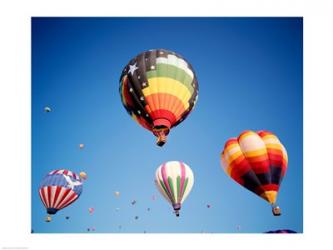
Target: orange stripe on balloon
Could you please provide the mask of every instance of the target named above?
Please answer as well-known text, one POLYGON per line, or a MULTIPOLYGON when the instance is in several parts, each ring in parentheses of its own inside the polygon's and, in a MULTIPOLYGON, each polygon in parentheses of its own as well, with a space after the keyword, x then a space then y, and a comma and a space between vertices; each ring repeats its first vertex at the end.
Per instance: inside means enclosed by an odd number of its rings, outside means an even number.
POLYGON ((269 160, 269 158, 267 154, 262 154, 264 155, 253 156, 255 157, 250 157, 246 156, 246 157, 250 163, 264 162, 269 160))
POLYGON ((157 93, 159 94, 154 94, 146 96, 146 102, 150 108, 149 112, 152 112, 156 110, 161 109, 167 110, 173 113, 176 117, 177 121, 180 119, 181 115, 185 110, 185 108, 183 102, 177 97, 176 96, 164 93, 157 93), (173 107, 177 108, 178 112, 174 114, 175 110, 170 110, 169 103, 172 103, 170 102, 174 103, 173 107), (154 105, 154 103, 158 103, 157 99, 158 101, 160 99, 164 98, 165 102, 159 102, 159 106, 158 107, 154 105))

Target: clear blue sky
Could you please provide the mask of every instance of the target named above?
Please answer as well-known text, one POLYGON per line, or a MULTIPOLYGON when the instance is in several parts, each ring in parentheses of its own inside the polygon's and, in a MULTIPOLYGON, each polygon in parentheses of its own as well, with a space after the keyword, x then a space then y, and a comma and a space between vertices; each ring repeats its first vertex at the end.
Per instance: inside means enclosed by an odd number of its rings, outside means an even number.
POLYGON ((202 232, 225 233, 260 233, 265 231, 288 228, 299 232, 303 231, 303 48, 302 18, 32 18, 32 228, 35 233, 86 233, 88 227, 95 227, 97 233, 196 233, 202 232), (121 71, 130 59, 143 51, 154 48, 163 48, 177 52, 189 61, 196 72, 199 84, 199 99, 195 108, 185 121, 171 131, 167 144, 162 148, 155 146, 155 137, 132 120, 121 104, 118 88, 121 71), (289 168, 280 188, 278 203, 282 210, 282 217, 273 217, 269 204, 235 182, 226 175, 220 165, 220 154, 226 140, 248 129, 257 130, 265 129, 276 133, 289 153, 289 168), (39 183, 49 171, 64 168, 77 172, 84 171, 88 174, 81 197, 72 205, 58 212, 51 223, 44 222, 46 213, 38 194, 39 183), (195 182, 192 191, 183 205, 180 218, 176 218, 170 206, 158 192, 153 181, 156 168, 162 163, 170 160, 181 160, 188 164, 194 172, 195 182), (52 113, 43 113, 44 105, 52 108, 52 113), (115 199, 114 191, 122 192, 120 198, 115 199), (96 208, 92 216, 88 211, 89 207, 96 208), (87 146, 82 150, 78 149, 81 142, 87 146), (158 196, 156 201, 151 200, 152 195, 158 196), (130 205, 134 198, 138 203, 130 205))

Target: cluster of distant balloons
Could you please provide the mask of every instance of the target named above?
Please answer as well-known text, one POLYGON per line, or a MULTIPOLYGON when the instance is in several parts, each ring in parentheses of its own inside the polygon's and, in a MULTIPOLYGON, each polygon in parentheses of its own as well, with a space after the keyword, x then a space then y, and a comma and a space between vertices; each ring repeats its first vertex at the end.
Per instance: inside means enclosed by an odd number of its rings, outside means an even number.
MULTIPOLYGON (((119 90, 122 102, 129 115, 144 128, 152 132, 157 138, 156 144, 161 147, 165 144, 171 129, 184 121, 191 112, 197 102, 199 89, 196 75, 190 63, 174 52, 163 49, 145 51, 133 58, 124 68, 121 75, 119 90)), ((281 209, 275 204, 281 182, 286 173, 288 162, 287 151, 276 135, 267 131, 256 131, 246 130, 237 137, 228 139, 220 156, 222 165, 227 175, 239 184, 257 195, 271 204, 273 214, 277 216, 281 215, 281 209)), ((51 221, 51 215, 64 208, 77 200, 82 191, 83 182, 87 179, 87 174, 82 172, 78 175, 68 170, 54 170, 47 174, 40 185, 39 194, 48 214, 46 221, 51 221)), ((194 175, 190 167, 182 161, 171 161, 161 164, 157 169, 155 175, 155 184, 162 195, 172 206, 174 213, 178 216, 183 203, 193 187, 194 181, 194 175)), ((50 107, 45 107, 44 111, 48 113, 52 111, 50 107)), ((114 195, 119 198, 120 192, 115 191, 114 195)), ((89 213, 93 213, 94 209, 89 207, 89 213)), ((84 148, 85 144, 79 144, 80 149, 84 148)), ((96 228, 88 228, 87 231, 94 231, 96 228)), ((134 205, 137 201, 133 200, 130 204, 134 205)), ((151 199, 156 200, 155 195, 151 199)), ((212 207, 208 203, 207 208, 212 207)))

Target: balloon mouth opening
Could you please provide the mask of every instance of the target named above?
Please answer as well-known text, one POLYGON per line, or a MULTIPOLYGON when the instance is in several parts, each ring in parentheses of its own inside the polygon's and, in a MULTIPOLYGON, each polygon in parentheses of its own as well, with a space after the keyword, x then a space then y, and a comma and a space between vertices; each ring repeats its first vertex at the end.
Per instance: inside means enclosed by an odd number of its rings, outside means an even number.
POLYGON ((272 208, 272 212, 274 216, 280 216, 281 214, 281 210, 279 206, 273 205, 272 208))
POLYGON ((47 213, 51 215, 56 214, 57 211, 59 211, 55 208, 47 208, 47 213))
POLYGON ((170 130, 171 124, 168 119, 160 118, 162 119, 158 119, 154 120, 153 124, 153 128, 152 130, 153 134, 157 137, 157 141, 156 144, 161 147, 162 146, 166 143, 167 139, 167 135, 168 135, 170 130))

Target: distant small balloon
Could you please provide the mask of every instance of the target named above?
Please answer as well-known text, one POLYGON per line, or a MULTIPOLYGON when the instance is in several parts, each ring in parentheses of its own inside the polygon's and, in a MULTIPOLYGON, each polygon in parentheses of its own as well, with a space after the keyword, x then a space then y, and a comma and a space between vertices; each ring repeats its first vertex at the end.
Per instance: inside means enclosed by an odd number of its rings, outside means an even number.
POLYGON ((83 144, 79 144, 79 148, 82 149, 86 146, 83 144))
POLYGON ((212 206, 209 204, 207 204, 207 208, 210 208, 212 206))
POLYGON ((68 216, 64 217, 68 220, 70 217, 68 216))
POLYGON ((134 200, 130 203, 133 205, 137 204, 136 203, 136 200, 134 200))
POLYGON ((44 106, 44 111, 48 113, 49 112, 51 112, 51 108, 46 106, 45 108, 44 106))
POLYGON ((79 174, 82 179, 85 180, 87 179, 87 174, 84 172, 80 172, 79 174))
POLYGON ((147 208, 147 211, 150 211, 150 208, 147 208))
POLYGON ((139 216, 135 216, 136 221, 138 218, 139 220, 139 216))
POLYGON ((89 208, 88 210, 91 215, 94 211, 94 208, 89 208))
POLYGON ((120 196, 120 192, 119 191, 115 191, 114 194, 117 198, 118 197, 120 196))

